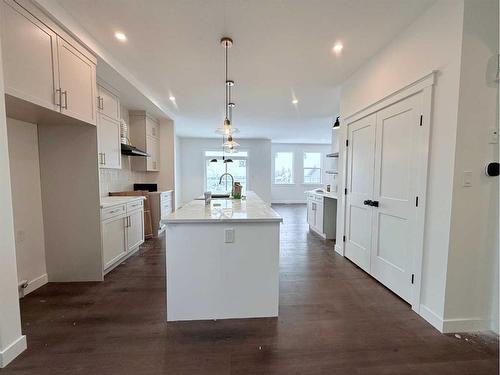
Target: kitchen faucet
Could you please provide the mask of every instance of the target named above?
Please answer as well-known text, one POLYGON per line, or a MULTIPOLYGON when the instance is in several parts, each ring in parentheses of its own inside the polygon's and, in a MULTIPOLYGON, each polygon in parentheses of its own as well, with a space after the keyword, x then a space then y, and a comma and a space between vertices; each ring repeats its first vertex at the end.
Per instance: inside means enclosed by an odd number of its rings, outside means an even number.
MULTIPOLYGON (((223 183, 222 182, 223 177, 226 175, 230 176, 232 180, 231 189, 231 194, 233 190, 234 181, 234 177, 229 173, 227 172, 221 175, 219 180, 219 184, 223 183)), ((227 179, 226 181, 226 190, 227 188, 227 179)))

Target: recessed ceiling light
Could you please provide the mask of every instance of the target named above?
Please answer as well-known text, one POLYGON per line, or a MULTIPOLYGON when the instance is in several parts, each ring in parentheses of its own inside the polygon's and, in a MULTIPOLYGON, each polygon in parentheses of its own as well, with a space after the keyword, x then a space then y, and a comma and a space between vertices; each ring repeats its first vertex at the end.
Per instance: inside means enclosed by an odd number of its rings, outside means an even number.
POLYGON ((298 104, 298 99, 293 99, 292 102, 294 104, 298 104))
POLYGON ((115 32, 115 36, 118 40, 123 42, 127 40, 127 38, 125 34, 121 32, 115 32))
POLYGON ((175 97, 171 95, 170 97, 169 95, 169 100, 174 101, 177 99, 175 97))
POLYGON ((343 48, 343 44, 339 42, 340 43, 336 43, 333 48, 333 51, 338 54, 339 53, 341 52, 343 48))

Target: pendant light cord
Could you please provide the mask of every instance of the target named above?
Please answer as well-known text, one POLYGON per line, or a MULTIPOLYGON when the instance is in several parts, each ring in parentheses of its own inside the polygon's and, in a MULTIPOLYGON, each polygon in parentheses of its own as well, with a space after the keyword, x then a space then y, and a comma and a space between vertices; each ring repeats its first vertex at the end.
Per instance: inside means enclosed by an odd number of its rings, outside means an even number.
POLYGON ((228 91, 229 87, 227 83, 228 79, 228 46, 226 41, 225 43, 225 89, 225 117, 228 118, 228 91))

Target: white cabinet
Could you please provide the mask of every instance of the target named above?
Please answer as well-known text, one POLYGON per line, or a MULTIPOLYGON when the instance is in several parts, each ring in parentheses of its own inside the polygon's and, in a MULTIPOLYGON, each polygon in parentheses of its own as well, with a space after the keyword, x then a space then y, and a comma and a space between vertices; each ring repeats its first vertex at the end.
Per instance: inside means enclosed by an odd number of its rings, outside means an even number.
POLYGON ((101 209, 101 224, 102 246, 104 273, 108 272, 126 258, 138 250, 139 246, 144 242, 144 215, 143 198, 129 199, 130 203, 122 203, 106 207, 101 209))
POLYGON ((139 209, 128 214, 127 233, 127 238, 128 252, 132 251, 144 242, 144 217, 143 210, 139 209))
POLYGON ((117 121, 120 121, 120 104, 119 97, 112 92, 101 85, 96 86, 98 89, 97 106, 99 113, 100 113, 108 117, 117 121))
POLYGON ((98 119, 97 123, 98 131, 98 152, 99 168, 110 168, 121 169, 121 154, 120 131, 120 122, 110 118, 98 112, 98 119))
POLYGON ((336 221, 337 199, 310 192, 306 192, 307 204, 307 219, 310 229, 325 239, 335 239, 336 231, 336 221))
POLYGON ((146 152, 151 156, 146 159, 147 167, 147 171, 159 171, 159 156, 160 152, 159 139, 151 136, 146 136, 146 152))
POLYGON ((173 191, 169 191, 155 192, 150 192, 149 195, 151 207, 151 214, 153 234, 155 236, 159 235, 165 228, 165 225, 160 222, 163 220, 173 211, 173 191))
POLYGON ((86 122, 96 125, 96 59, 85 49, 49 20, 30 2, 22 1, 23 7, 11 0, 3 0, 1 4, 2 8, 2 51, 6 93, 12 96, 86 122))
POLYGON ((129 111, 129 133, 131 144, 137 148, 145 150, 149 155, 149 157, 136 157, 131 160, 132 169, 140 171, 160 171, 160 142, 159 138, 160 126, 157 121, 144 111, 129 111))
POLYGON ((18 5, 10 1, 1 3, 2 8, 1 33, 2 37, 3 67, 6 93, 52 110, 60 111, 56 95, 56 91, 59 87, 57 72, 57 37, 54 32, 18 5))
POLYGON ((128 251, 126 237, 126 233, 127 217, 124 215, 119 215, 106 220, 102 221, 101 226, 102 237, 103 259, 104 269, 107 269, 120 259, 124 257, 128 251))
POLYGON ((60 105, 62 113, 89 123, 96 124, 96 105, 95 101, 96 93, 96 65, 70 44, 58 36, 57 39, 59 67, 59 85, 60 105))

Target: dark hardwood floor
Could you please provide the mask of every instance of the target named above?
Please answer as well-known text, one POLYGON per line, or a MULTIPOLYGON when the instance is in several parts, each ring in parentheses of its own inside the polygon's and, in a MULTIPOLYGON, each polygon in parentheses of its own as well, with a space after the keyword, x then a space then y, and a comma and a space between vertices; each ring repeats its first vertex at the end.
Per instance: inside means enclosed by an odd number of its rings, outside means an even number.
POLYGON ((323 241, 307 231, 305 207, 300 205, 274 207, 284 218, 281 240, 280 275, 280 315, 278 319, 260 319, 165 323, 165 273, 163 240, 148 240, 139 253, 111 272, 102 283, 48 284, 21 300, 23 330, 28 339, 28 349, 5 369, 0 370, 1 375, 16 374, 187 374, 288 374, 498 374, 498 338, 494 335, 443 335, 410 310, 409 306, 348 261, 333 253, 333 243, 323 241))

